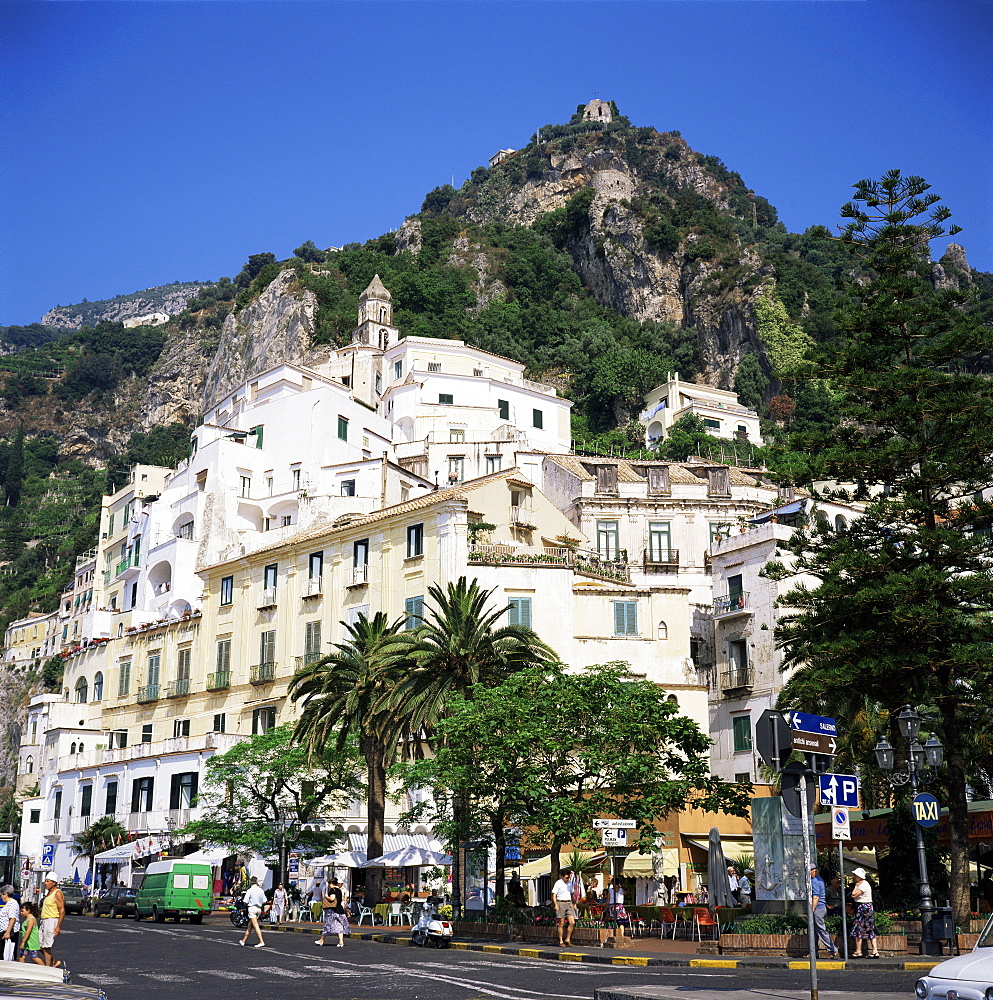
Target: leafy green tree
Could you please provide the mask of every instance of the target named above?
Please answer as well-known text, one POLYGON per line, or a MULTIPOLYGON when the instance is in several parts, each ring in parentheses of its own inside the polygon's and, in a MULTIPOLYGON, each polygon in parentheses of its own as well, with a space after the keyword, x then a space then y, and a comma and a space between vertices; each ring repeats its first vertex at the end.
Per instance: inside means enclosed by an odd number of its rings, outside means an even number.
POLYGON ((590 359, 583 368, 577 380, 577 388, 585 398, 593 427, 600 429, 626 424, 632 413, 642 410, 644 394, 664 382, 668 371, 672 371, 672 362, 660 354, 645 349, 616 347, 590 359))
MULTIPOLYGON (((840 239, 867 280, 852 281, 837 325, 844 339, 821 352, 816 376, 829 379, 839 397, 840 424, 830 432, 805 436, 818 478, 853 484, 852 494, 867 499, 866 511, 843 531, 827 526, 790 542, 799 570, 815 578, 816 586, 795 588, 782 602, 796 611, 782 619, 776 631, 786 666, 797 668, 783 691, 783 704, 812 710, 850 687, 878 701, 891 719, 906 702, 930 710, 946 751, 945 779, 950 819, 952 900, 959 920, 969 910, 967 726, 989 726, 988 695, 993 677, 988 648, 993 641, 992 506, 980 492, 993 481, 993 445, 987 417, 993 410, 993 385, 987 376, 970 374, 969 362, 987 348, 990 337, 970 292, 933 287, 925 254, 930 240, 945 234, 943 224, 950 215, 922 179, 891 171, 878 181, 863 180, 841 214, 850 220, 840 239)), ((906 754, 891 721, 891 740, 906 754)))
POLYGON ((55 390, 57 395, 66 402, 76 402, 91 394, 113 392, 119 384, 124 374, 117 359, 107 354, 84 354, 75 360, 55 390))
POLYGON ((312 240, 307 240, 293 251, 295 256, 306 262, 313 263, 323 262, 326 258, 326 253, 318 248, 312 240))
POLYGON ((15 433, 11 446, 8 452, 4 480, 5 504, 9 507, 16 507, 20 501, 24 478, 24 460, 25 434, 23 425, 20 425, 15 433))
MULTIPOLYGON (((437 584, 429 587, 423 622, 413 630, 399 634, 400 654, 409 664, 392 689, 387 700, 387 707, 402 716, 411 732, 430 731, 449 713, 449 701, 454 695, 475 689, 477 685, 494 685, 517 671, 540 664, 556 662, 556 655, 532 630, 521 625, 498 625, 508 607, 491 608, 488 603, 494 591, 481 589, 477 581, 461 577, 443 588, 437 584)), ((454 820, 458 826, 463 822, 462 791, 455 789, 454 820)), ((457 865, 453 874, 453 892, 458 906, 460 884, 457 865)))
POLYGON ((270 252, 250 255, 246 263, 234 280, 234 284, 239 288, 247 288, 258 274, 268 265, 277 263, 276 255, 270 252))
POLYGON ((557 877, 559 851, 565 843, 596 847, 592 818, 608 814, 637 820, 639 844, 650 850, 656 838, 655 823, 675 810, 691 807, 747 815, 749 792, 712 776, 709 765, 710 739, 654 684, 629 678, 627 663, 611 663, 568 674, 561 665, 543 664, 512 674, 497 686, 478 685, 450 699, 448 715, 437 723, 439 744, 433 756, 405 767, 407 784, 433 789, 437 823, 455 833, 459 825, 453 809, 458 789, 464 790, 470 819, 502 847, 503 826, 518 823, 528 826, 530 838, 544 838, 552 854, 553 879, 557 877))
POLYGON ((744 355, 738 365, 732 387, 737 394, 741 404, 759 413, 763 408, 765 396, 769 388, 769 380, 762 369, 757 352, 752 351, 744 355))
POLYGON ((756 326, 759 338, 765 346, 768 359, 773 375, 780 379, 798 375, 813 344, 812 340, 799 324, 793 322, 781 300, 770 292, 757 298, 755 305, 756 326))
MULTIPOLYGON (((337 644, 331 654, 303 667, 290 682, 291 699, 302 702, 302 713, 295 729, 295 739, 313 753, 332 744, 340 753, 355 741, 366 766, 367 858, 372 859, 383 855, 388 768, 396 761, 401 749, 410 745, 416 733, 407 723, 402 711, 391 711, 385 706, 386 697, 401 675, 404 663, 398 658, 396 640, 399 623, 390 624, 385 614, 379 611, 371 620, 361 614, 355 623, 346 625, 348 637, 346 642, 337 644)), ((367 877, 367 904, 378 902, 382 895, 383 868, 370 868, 367 877)))
POLYGON ((454 187, 450 184, 444 184, 429 192, 422 203, 421 211, 428 215, 436 215, 445 211, 456 193, 454 187))
POLYGON ((664 440, 659 444, 658 451, 659 457, 683 462, 692 455, 705 455, 710 447, 713 437, 705 428, 702 418, 694 414, 690 413, 683 416, 672 425, 664 440))
POLYGON ((206 806, 203 819, 193 821, 178 833, 201 843, 279 852, 278 882, 285 878, 287 850, 296 844, 306 849, 326 850, 334 846, 337 834, 304 829, 305 825, 340 810, 347 802, 362 791, 360 759, 354 744, 316 746, 313 751, 293 741, 293 725, 286 724, 245 739, 223 754, 216 754, 207 760, 203 786, 199 794, 200 804, 206 806))

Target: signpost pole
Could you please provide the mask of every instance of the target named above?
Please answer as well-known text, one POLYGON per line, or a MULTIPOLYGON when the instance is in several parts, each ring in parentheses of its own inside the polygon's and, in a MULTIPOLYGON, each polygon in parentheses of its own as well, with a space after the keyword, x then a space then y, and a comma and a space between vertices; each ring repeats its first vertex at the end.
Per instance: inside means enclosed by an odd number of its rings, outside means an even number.
POLYGON ((841 880, 841 907, 842 929, 843 958, 847 963, 848 959, 847 906, 845 892, 844 872, 843 841, 838 841, 839 865, 839 872, 841 880))
POLYGON ((811 1000, 819 1000, 817 972, 817 948, 812 901, 812 887, 810 869, 812 864, 810 847, 809 814, 807 799, 807 773, 800 774, 800 802, 804 866, 803 884, 805 888, 810 962, 810 990, 811 1000))

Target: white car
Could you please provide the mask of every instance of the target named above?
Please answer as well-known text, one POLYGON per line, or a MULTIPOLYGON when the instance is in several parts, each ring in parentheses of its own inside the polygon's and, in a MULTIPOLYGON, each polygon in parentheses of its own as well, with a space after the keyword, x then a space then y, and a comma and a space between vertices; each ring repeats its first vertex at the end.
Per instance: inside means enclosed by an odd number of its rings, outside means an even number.
POLYGON ((927 976, 921 978, 915 985, 916 996, 923 1000, 993 1000, 993 916, 991 916, 984 928, 973 951, 948 960, 935 966, 927 976))

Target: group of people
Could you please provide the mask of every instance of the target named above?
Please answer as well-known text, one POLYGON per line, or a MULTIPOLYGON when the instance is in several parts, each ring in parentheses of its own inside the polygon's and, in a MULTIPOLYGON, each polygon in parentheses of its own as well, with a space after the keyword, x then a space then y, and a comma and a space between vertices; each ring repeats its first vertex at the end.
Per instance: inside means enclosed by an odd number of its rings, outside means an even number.
POLYGON ((20 902, 15 896, 14 886, 8 884, 0 886, 0 939, 2 946, 0 960, 26 962, 57 967, 62 964, 52 954, 55 938, 60 934, 65 915, 64 897, 59 887, 59 877, 53 872, 48 872, 44 882, 46 893, 39 910, 35 903, 28 901, 20 902))
POLYGON ((755 872, 750 868, 743 871, 740 876, 734 865, 730 865, 727 870, 728 874, 729 891, 733 905, 746 908, 751 907, 752 897, 752 884, 751 880, 755 872))
POLYGON ((624 904, 625 900, 623 885, 619 879, 613 880, 604 892, 602 900, 594 882, 583 892, 580 880, 575 877, 571 868, 560 869, 560 876, 552 888, 552 901, 555 911, 559 947, 570 947, 575 922, 579 915, 579 906, 603 905, 605 915, 622 927, 629 919, 624 904))
MULTIPOLYGON (((874 914, 873 889, 863 868, 859 867, 852 871, 855 881, 848 895, 852 903, 854 921, 851 928, 851 936, 856 941, 852 957, 860 959, 863 955, 863 943, 868 942, 869 958, 879 958, 876 936, 874 914)), ((818 867, 812 865, 810 870, 811 878, 811 901, 818 949, 822 945, 826 947, 830 958, 836 958, 839 953, 825 925, 825 916, 840 912, 846 905, 844 889, 840 875, 834 875, 828 888, 820 876, 818 867)))
MULTIPOLYGON (((266 947, 259 918, 267 912, 274 923, 280 923, 286 914, 288 896, 282 882, 274 890, 272 900, 268 899, 257 877, 252 877, 244 898, 249 920, 239 945, 246 946, 253 931, 258 939, 255 948, 266 947)), ((323 946, 328 935, 338 935, 337 947, 344 947, 344 935, 349 933, 349 920, 346 905, 349 895, 337 879, 332 877, 321 892, 322 930, 315 942, 318 946, 323 946)))

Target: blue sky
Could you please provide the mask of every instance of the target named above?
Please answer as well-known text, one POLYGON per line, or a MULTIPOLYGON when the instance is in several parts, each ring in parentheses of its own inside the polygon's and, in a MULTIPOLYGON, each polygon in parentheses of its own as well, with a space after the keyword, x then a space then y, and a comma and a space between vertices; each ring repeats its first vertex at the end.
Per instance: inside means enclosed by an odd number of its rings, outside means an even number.
POLYGON ((670 0, 654 2, 383 2, 17 3, 0 4, 0 79, 5 107, 0 163, 0 324, 36 322, 50 306, 103 298, 166 282, 234 275, 251 252, 271 251, 282 257, 307 238, 323 247, 368 239, 398 226, 431 188, 454 179, 456 185, 500 147, 520 147, 541 124, 564 121, 594 93, 614 101, 635 124, 679 130, 694 149, 719 157, 776 206, 790 230, 835 223, 854 182, 894 167, 926 177, 952 210, 973 267, 993 271, 993 186, 991 124, 993 5, 984 0, 813 2, 670 0))

